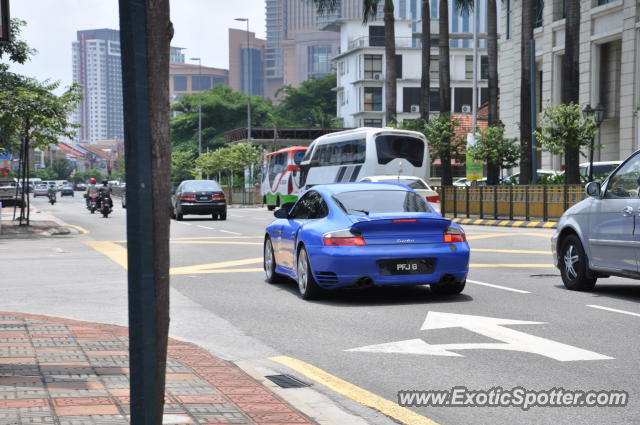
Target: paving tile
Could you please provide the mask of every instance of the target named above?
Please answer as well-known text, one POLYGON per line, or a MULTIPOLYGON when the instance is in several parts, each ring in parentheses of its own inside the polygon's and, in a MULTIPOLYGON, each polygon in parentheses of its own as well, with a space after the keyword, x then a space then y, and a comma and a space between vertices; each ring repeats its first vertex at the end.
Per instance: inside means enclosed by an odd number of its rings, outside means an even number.
POLYGON ((123 375, 131 373, 129 368, 115 367, 108 367, 100 368, 98 367, 94 369, 97 375, 123 375))
POLYGON ((73 397, 69 398, 52 398, 55 407, 62 406, 79 406, 102 405, 113 405, 112 400, 107 397, 73 397))
POLYGON ((197 375, 188 373, 167 373, 166 375, 166 379, 167 381, 172 380, 197 380, 199 379, 197 375))
POLYGON ((0 379, 0 385, 11 385, 29 383, 41 383, 43 379, 39 376, 9 376, 11 377, 2 376, 0 379))
POLYGON ((207 404, 224 403, 228 401, 223 397, 218 395, 177 395, 173 397, 178 401, 182 403, 207 404))
POLYGON ((40 398, 36 399, 24 399, 4 400, 0 400, 0 409, 22 408, 33 407, 41 407, 48 406, 49 404, 48 400, 44 398, 40 398))
POLYGON ((52 390, 61 389, 84 390, 90 390, 103 389, 104 385, 98 381, 58 381, 56 382, 47 382, 47 387, 50 391, 52 390))
POLYGON ((0 358, 0 365, 5 364, 5 365, 10 364, 35 364, 36 362, 36 358, 32 357, 15 357, 11 358, 0 358))
POLYGON ((114 405, 89 405, 87 406, 66 406, 62 407, 58 406, 55 407, 55 413, 59 416, 80 416, 103 415, 115 415, 119 413, 118 408, 114 405))
POLYGON ((282 403, 260 403, 237 403, 237 406, 243 411, 250 413, 293 413, 290 407, 282 403))

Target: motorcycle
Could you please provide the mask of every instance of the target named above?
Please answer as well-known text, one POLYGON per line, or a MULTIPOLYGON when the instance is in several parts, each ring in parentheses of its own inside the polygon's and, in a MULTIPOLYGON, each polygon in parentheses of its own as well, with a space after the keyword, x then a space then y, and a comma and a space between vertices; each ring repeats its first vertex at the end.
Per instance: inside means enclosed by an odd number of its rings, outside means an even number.
POLYGON ((51 205, 54 205, 56 201, 56 194, 52 192, 51 191, 48 195, 49 201, 51 205))
POLYGON ((108 216, 112 211, 113 207, 113 203, 111 198, 108 196, 106 196, 101 198, 100 205, 100 210, 104 218, 108 218, 108 216))
POLYGON ((94 214, 97 208, 98 201, 97 196, 89 196, 89 201, 87 205, 87 209, 92 213, 90 214, 94 214))

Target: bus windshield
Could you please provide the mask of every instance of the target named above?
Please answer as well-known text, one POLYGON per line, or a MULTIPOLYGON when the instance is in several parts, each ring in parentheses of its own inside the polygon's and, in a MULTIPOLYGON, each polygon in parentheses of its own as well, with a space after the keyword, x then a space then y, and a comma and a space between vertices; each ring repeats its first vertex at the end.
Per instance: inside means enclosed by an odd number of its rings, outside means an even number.
POLYGON ((414 167, 421 167, 423 162, 425 144, 423 140, 413 137, 393 135, 382 135, 375 138, 376 146, 378 157, 378 163, 383 165, 388 163, 397 158, 405 159, 411 163, 414 167))

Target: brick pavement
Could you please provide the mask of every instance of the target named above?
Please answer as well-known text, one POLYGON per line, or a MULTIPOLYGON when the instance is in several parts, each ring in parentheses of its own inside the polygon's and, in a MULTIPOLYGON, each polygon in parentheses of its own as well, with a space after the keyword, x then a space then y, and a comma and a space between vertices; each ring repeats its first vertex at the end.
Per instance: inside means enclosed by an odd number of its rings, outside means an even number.
MULTIPOLYGON (((122 425, 129 423, 129 382, 127 329, 122 327, 28 314, 0 312, 0 425, 36 424, 49 425, 122 425)), ((164 424, 242 424, 265 425, 314 423, 234 365, 215 357, 195 345, 170 339, 169 343, 164 424)))

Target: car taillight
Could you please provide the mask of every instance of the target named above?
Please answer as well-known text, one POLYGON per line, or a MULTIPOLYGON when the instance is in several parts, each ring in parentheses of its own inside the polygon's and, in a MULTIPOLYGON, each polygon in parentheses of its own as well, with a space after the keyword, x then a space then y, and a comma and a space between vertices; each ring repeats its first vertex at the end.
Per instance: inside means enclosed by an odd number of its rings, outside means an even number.
POLYGON ((445 243, 466 242, 466 236, 463 230, 457 227, 448 227, 445 231, 443 241, 445 243))
POLYGON ((365 245, 365 241, 363 237, 358 233, 349 229, 344 229, 346 230, 342 230, 326 233, 323 236, 323 245, 328 246, 361 246, 365 245))
POLYGON ((213 195, 212 199, 217 200, 224 200, 225 198, 226 197, 222 194, 218 194, 220 195, 213 195))
POLYGON ((417 222, 417 219, 393 219, 392 222, 417 222))
POLYGON ((440 198, 439 195, 434 195, 436 196, 428 196, 427 195, 426 200, 431 203, 436 203, 440 202, 440 198))
POLYGON ((196 196, 194 195, 181 195, 180 198, 180 200, 195 200, 196 198, 196 196))
POLYGON ((287 188, 288 192, 288 194, 291 194, 293 191, 293 177, 291 176, 289 176, 287 188))

